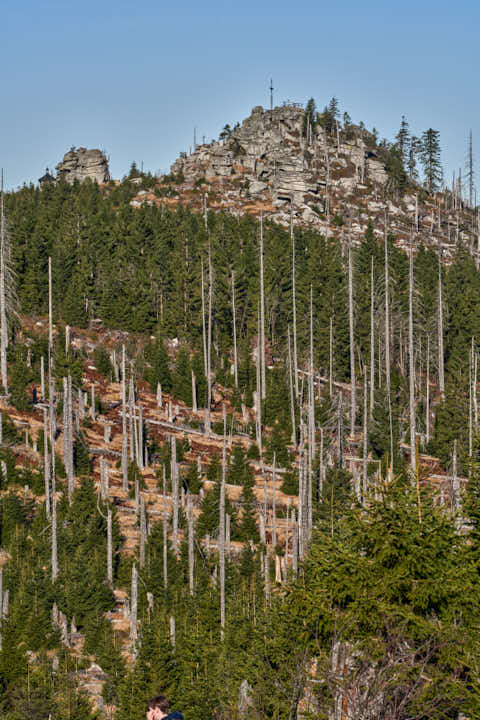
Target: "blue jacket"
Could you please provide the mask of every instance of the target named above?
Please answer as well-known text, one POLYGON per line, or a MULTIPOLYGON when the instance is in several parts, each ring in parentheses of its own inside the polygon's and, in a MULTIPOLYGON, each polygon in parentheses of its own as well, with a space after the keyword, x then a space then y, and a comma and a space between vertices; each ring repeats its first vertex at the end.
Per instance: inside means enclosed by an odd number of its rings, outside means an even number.
POLYGON ((173 711, 162 720, 184 720, 184 716, 181 713, 177 711, 173 711))

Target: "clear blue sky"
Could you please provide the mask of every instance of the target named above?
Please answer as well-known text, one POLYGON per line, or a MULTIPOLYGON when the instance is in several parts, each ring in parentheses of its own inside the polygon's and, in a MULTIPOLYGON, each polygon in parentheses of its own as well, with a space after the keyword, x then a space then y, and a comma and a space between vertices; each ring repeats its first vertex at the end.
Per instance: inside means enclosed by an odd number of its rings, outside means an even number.
POLYGON ((321 108, 334 94, 356 122, 363 120, 368 127, 376 126, 382 136, 393 138, 404 113, 415 135, 430 127, 440 130, 446 176, 465 162, 467 131, 473 129, 474 151, 480 148, 478 76, 480 11, 479 0, 406 0, 399 2, 345 0, 323 3, 318 0, 245 0, 241 2, 167 2, 159 0, 0 0, 0 165, 4 167, 8 188, 38 179, 47 165, 52 167, 72 145, 105 148, 110 155, 112 176, 122 177, 134 159, 150 171, 167 170, 180 151, 192 145, 194 125, 199 136, 216 137, 224 124, 242 120, 256 104, 268 105, 268 80, 273 77, 277 104, 286 99, 303 102, 313 95, 321 108))

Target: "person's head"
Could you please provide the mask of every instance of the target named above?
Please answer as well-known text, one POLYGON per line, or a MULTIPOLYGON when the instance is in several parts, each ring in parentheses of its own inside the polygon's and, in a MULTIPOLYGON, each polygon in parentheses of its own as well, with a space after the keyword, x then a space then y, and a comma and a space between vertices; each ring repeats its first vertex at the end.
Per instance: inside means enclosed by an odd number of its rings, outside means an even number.
POLYGON ((166 697, 162 695, 158 695, 150 700, 148 704, 147 720, 160 720, 168 715, 170 710, 170 702, 166 697))

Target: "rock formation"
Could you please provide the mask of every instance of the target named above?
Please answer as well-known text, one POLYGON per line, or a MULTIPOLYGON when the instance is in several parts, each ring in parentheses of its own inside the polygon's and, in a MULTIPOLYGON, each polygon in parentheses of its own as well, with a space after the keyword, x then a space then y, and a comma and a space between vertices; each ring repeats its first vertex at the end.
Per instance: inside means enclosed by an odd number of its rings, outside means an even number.
POLYGON ((64 179, 71 184, 76 180, 81 182, 88 178, 101 184, 110 181, 110 176, 107 158, 101 150, 97 149, 88 149, 81 147, 77 149, 73 148, 65 154, 63 160, 56 165, 57 175, 57 180, 64 179))
POLYGON ((363 125, 331 126, 327 129, 319 122, 309 126, 307 113, 299 104, 289 103, 269 110, 254 106, 249 117, 232 129, 226 126, 220 140, 195 146, 190 154, 183 152, 171 167, 171 174, 159 176, 156 188, 142 188, 129 204, 136 209, 146 204, 162 204, 172 208, 180 204, 187 206, 194 212, 226 212, 237 216, 246 215, 268 219, 287 227, 292 224, 315 229, 328 237, 333 235, 341 240, 346 234, 354 244, 361 242, 371 222, 375 235, 380 239, 388 232, 392 233, 399 248, 410 248, 414 229, 417 244, 440 248, 445 262, 453 257, 459 242, 469 247, 480 263, 480 235, 477 230, 477 220, 458 192, 428 193, 419 182, 412 181, 401 191, 385 165, 385 149, 363 125))
POLYGON ((319 123, 305 135, 304 130, 305 111, 295 103, 267 110, 259 106, 254 107, 249 117, 224 140, 199 146, 187 157, 184 153, 171 168, 172 175, 183 176, 186 182, 198 182, 203 178, 209 183, 223 180, 237 186, 239 178, 243 180, 238 189, 239 195, 245 199, 270 201, 277 220, 282 221, 282 216, 290 215, 290 210, 298 218, 308 222, 315 220, 316 215, 324 213, 328 191, 342 184, 344 190, 353 190, 357 184, 368 181, 382 186, 386 184, 388 177, 383 164, 374 153, 367 150, 362 135, 353 133, 348 141, 341 137, 338 143, 327 135, 319 123))

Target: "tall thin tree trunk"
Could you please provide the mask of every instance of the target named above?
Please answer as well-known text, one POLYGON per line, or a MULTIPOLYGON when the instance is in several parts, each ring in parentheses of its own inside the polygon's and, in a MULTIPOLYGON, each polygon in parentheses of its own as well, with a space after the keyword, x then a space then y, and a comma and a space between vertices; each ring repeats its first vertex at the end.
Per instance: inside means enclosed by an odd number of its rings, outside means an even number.
POLYGON ((114 584, 113 583, 113 550, 112 527, 112 512, 110 507, 108 507, 107 512, 107 579, 110 585, 114 584))
POLYGON ((49 348, 51 354, 53 351, 53 323, 52 300, 52 269, 51 257, 48 258, 48 281, 49 285, 48 296, 49 320, 49 348))
POLYGON ((139 562, 139 566, 142 570, 145 566, 145 553, 147 533, 147 522, 145 504, 145 497, 143 492, 140 497, 140 539, 139 562))
POLYGON ((51 510, 50 497, 50 472, 49 449, 48 417, 48 411, 45 406, 43 411, 44 419, 44 469, 45 491, 46 513, 47 518, 50 519, 51 510))
POLYGON ((393 427, 391 397, 391 383, 390 379, 391 375, 390 345, 391 341, 390 332, 390 306, 389 269, 388 246, 388 234, 387 219, 385 214, 385 237, 384 241, 385 249, 385 359, 386 381, 387 397, 389 420, 390 446, 390 467, 393 471, 393 427))
POLYGON ((289 325, 287 330, 288 340, 288 371, 289 379, 290 401, 291 423, 291 441, 294 446, 296 446, 296 430, 295 411, 295 407, 293 387, 293 379, 292 374, 293 370, 292 365, 291 349, 290 332, 290 327, 289 325))
POLYGON ((223 404, 223 422, 224 426, 223 435, 222 458, 222 475, 220 493, 220 505, 219 510, 220 514, 219 521, 219 537, 218 541, 219 555, 220 583, 220 611, 221 633, 221 640, 224 641, 225 623, 225 494, 226 472, 226 408, 223 404))
POLYGON ((334 317, 330 316, 329 333, 329 395, 331 399, 333 396, 333 318, 334 317))
POLYGON ((452 502, 453 510, 456 511, 459 509, 460 492, 460 488, 457 471, 457 441, 455 438, 453 446, 452 471, 452 502))
POLYGON ((207 353, 207 403, 205 429, 207 434, 210 434, 211 430, 211 416, 210 412, 211 396, 211 350, 212 328, 212 309, 213 277, 211 257, 211 251, 209 246, 209 295, 208 318, 208 330, 207 353))
POLYGON ((371 260, 370 293, 371 291, 370 306, 370 419, 373 420, 374 400, 375 378, 375 344, 374 323, 375 319, 374 296, 374 260, 372 255, 371 260))
POLYGON ((165 465, 163 465, 163 578, 165 591, 167 589, 168 581, 168 534, 167 519, 166 496, 166 480, 165 465))
POLYGON ((1 378, 5 394, 8 394, 7 352, 8 342, 7 309, 7 245, 7 234, 4 204, 3 170, 1 176, 0 201, 0 356, 1 378))
POLYGON ((257 344, 256 361, 256 400, 255 404, 256 412, 256 439, 260 454, 262 457, 262 411, 261 388, 261 369, 260 365, 261 363, 259 355, 261 349, 259 344, 260 330, 260 315, 259 313, 258 322, 257 344))
POLYGON ((298 376, 297 338, 296 302, 296 274, 295 263, 296 265, 295 256, 295 241, 293 227, 293 215, 291 215, 291 223, 290 227, 292 247, 292 293, 293 315, 293 368, 294 374, 295 396, 298 400, 299 393, 298 376))
POLYGON ((428 444, 430 441, 430 335, 427 335, 427 345, 426 368, 426 407, 425 412, 426 416, 425 420, 426 428, 426 443, 428 444))
POLYGON ((385 363, 387 394, 390 395, 390 316, 389 283, 389 269, 388 246, 388 240, 387 229, 385 226, 385 363))
POLYGON ((293 536, 292 541, 292 572, 294 577, 296 577, 298 569, 298 537, 299 539, 298 523, 296 520, 296 515, 295 510, 293 510, 292 525, 293 536))
POLYGON ((196 379, 195 374, 192 369, 191 373, 192 391, 192 412, 196 413, 197 411, 197 402, 196 383, 196 379))
POLYGON ((42 402, 45 402, 46 398, 45 385, 45 374, 44 357, 45 356, 41 355, 40 360, 40 372, 41 390, 42 402))
POLYGON ((351 239, 349 236, 348 249, 348 291, 349 313, 349 330, 350 352, 350 364, 351 386, 350 407, 351 405, 350 418, 350 434, 352 438, 355 433, 356 405, 356 387, 355 368, 354 325, 353 302, 353 277, 352 254, 351 239))
POLYGON ((238 367, 237 344, 236 321, 235 292, 235 279, 234 272, 232 269, 232 277, 231 281, 232 287, 232 311, 233 331, 234 353, 234 378, 235 388, 238 388, 238 367))
POLYGON ((207 347, 206 329, 205 312, 204 282, 204 277, 203 258, 201 264, 201 285, 202 307, 202 329, 203 345, 204 365, 204 369, 205 377, 207 377, 208 370, 207 347))
POLYGON ((134 649, 134 655, 135 653, 135 646, 137 639, 137 625, 138 603, 138 574, 135 562, 132 567, 131 586, 131 597, 130 620, 130 640, 134 649))
POLYGON ((122 476, 122 486, 124 491, 128 493, 128 446, 127 429, 126 406, 126 363, 125 344, 122 347, 122 380, 121 389, 122 411, 122 454, 121 458, 122 476))
POLYGON ((276 455, 274 451, 273 462, 273 485, 272 508, 272 543, 274 550, 277 545, 277 536, 276 513, 276 455))
POLYGON ((474 424, 474 429, 475 435, 478 431, 478 412, 477 389, 478 361, 478 354, 475 347, 473 349, 474 358, 473 371, 473 389, 472 387, 473 395, 473 402, 474 424))
POLYGON ((53 382, 50 371, 50 389, 49 393, 50 411, 50 433, 51 455, 51 474, 52 496, 52 504, 51 535, 52 539, 51 546, 51 571, 52 583, 55 583, 58 576, 58 562, 57 539, 57 510, 56 487, 55 452, 55 424, 53 398, 53 382))
POLYGON ((415 408, 415 374, 414 351, 413 320, 413 248, 411 248, 409 262, 409 410, 410 432, 410 464, 413 472, 416 468, 416 441, 415 408))
POLYGON ((134 391, 133 378, 131 373, 129 384, 129 393, 128 406, 129 414, 129 438, 130 458, 130 462, 134 462, 135 458, 135 447, 134 434, 135 430, 134 426, 135 422, 134 391))
POLYGON ((337 462, 339 467, 342 468, 343 466, 343 394, 341 390, 338 396, 337 426, 337 462))
POLYGON ((438 281, 438 363, 439 387, 442 401, 445 402, 445 387, 444 364, 444 351, 443 328, 443 301, 442 284, 441 261, 439 254, 438 281))
POLYGON ((187 503, 188 536, 188 558, 189 580, 189 592, 193 597, 194 589, 194 520, 191 496, 189 492, 187 503))
POLYGON ((364 367, 364 387, 363 410, 363 497, 365 503, 365 496, 367 492, 368 474, 368 393, 367 382, 368 368, 364 367))
POLYGON ((173 509, 173 548, 175 557, 178 557, 178 530, 179 508, 179 497, 178 476, 176 448, 176 438, 172 434, 171 439, 171 480, 173 509))
POLYGON ((263 255, 263 214, 261 214, 260 221, 260 326, 261 334, 260 338, 261 342, 260 346, 261 354, 261 396, 262 400, 266 400, 266 379, 265 356, 265 311, 264 288, 264 278, 263 255))

